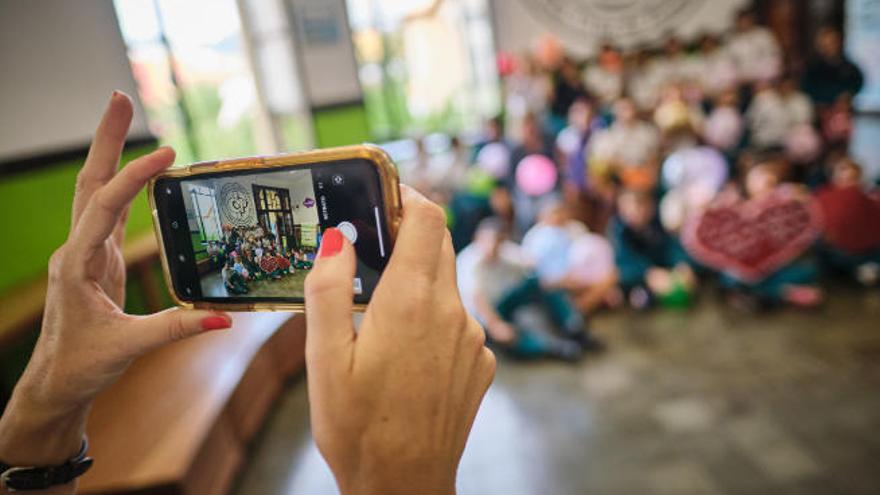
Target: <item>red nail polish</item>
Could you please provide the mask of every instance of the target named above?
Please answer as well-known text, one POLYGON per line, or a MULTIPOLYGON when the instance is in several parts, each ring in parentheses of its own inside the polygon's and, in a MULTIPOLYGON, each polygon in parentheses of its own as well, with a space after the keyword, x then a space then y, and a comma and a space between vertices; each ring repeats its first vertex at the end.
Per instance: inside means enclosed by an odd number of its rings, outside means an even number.
POLYGON ((324 232, 319 254, 319 257, 324 258, 331 257, 339 253, 343 246, 343 237, 340 231, 336 228, 329 228, 324 232))
POLYGON ((226 329, 231 327, 231 320, 224 316, 215 315, 213 316, 209 316, 202 319, 201 322, 202 329, 206 331, 215 330, 226 329))

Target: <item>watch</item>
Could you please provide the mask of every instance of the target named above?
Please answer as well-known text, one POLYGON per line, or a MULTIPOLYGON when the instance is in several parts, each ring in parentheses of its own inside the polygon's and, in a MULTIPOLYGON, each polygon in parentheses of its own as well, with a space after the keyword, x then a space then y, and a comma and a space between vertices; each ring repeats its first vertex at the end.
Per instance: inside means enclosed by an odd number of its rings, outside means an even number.
POLYGON ((9 492, 19 491, 42 490, 58 485, 69 483, 89 470, 94 461, 86 455, 88 448, 88 441, 84 436, 81 448, 77 455, 60 465, 52 466, 11 466, 0 462, 0 487, 5 487, 9 492))

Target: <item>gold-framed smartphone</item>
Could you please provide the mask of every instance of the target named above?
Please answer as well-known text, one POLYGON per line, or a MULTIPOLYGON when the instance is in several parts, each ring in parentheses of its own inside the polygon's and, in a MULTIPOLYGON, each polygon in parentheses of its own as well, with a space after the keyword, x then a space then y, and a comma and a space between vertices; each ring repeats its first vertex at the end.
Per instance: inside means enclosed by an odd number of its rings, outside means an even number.
POLYGON ((175 303, 184 307, 233 311, 304 311, 304 281, 315 260, 322 235, 327 228, 336 227, 353 243, 357 256, 357 272, 353 282, 355 311, 363 311, 391 255, 402 212, 398 173, 389 156, 380 148, 369 144, 279 155, 254 157, 200 163, 170 169, 149 181, 148 194, 166 283, 175 303))

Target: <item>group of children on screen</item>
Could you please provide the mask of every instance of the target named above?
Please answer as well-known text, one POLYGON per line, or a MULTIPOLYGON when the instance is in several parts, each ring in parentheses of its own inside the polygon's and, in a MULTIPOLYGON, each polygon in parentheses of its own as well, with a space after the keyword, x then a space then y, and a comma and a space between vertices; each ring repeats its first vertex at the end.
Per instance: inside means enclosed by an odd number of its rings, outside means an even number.
POLYGON ((224 286, 230 295, 245 295, 251 291, 250 284, 256 281, 267 280, 267 281, 278 280, 299 270, 309 270, 313 263, 313 256, 304 249, 282 249, 272 235, 266 235, 262 227, 244 228, 225 225, 223 229, 223 239, 219 241, 210 241, 208 247, 208 254, 215 267, 219 267, 224 286))
POLYGON ((469 150, 454 141, 462 163, 451 181, 415 179, 418 188, 446 203, 458 259, 459 288, 467 308, 485 327, 489 342, 515 356, 578 359, 585 352, 602 348, 587 328, 590 315, 603 308, 690 307, 700 288, 717 282, 732 305, 750 310, 782 305, 813 308, 823 301, 820 273, 841 273, 866 286, 876 286, 880 277, 880 195, 866 183, 861 166, 846 153, 853 120, 852 99, 862 86, 861 72, 842 52, 841 33, 829 27, 818 30, 813 57, 799 74, 793 73, 773 33, 757 23, 753 12, 743 11, 726 37, 705 36, 691 48, 671 37, 658 53, 645 49, 627 53, 605 44, 595 59, 579 64, 549 38, 540 41, 535 52, 518 57, 498 56, 506 101, 503 115, 488 121, 481 139, 469 150), (547 333, 518 309, 529 306, 557 331, 547 333))

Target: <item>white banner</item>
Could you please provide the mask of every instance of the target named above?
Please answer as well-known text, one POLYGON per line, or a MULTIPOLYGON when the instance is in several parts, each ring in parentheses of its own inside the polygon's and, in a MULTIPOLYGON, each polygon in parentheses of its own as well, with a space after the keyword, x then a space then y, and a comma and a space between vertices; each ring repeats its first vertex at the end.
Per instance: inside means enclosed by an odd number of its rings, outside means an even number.
POLYGON ((551 33, 559 37, 568 50, 578 56, 592 56, 602 41, 609 41, 618 46, 628 48, 648 43, 658 43, 671 33, 688 40, 706 33, 719 33, 731 28, 737 11, 750 2, 747 0, 492 0, 499 50, 518 53, 528 49, 533 40, 543 33, 551 33))

